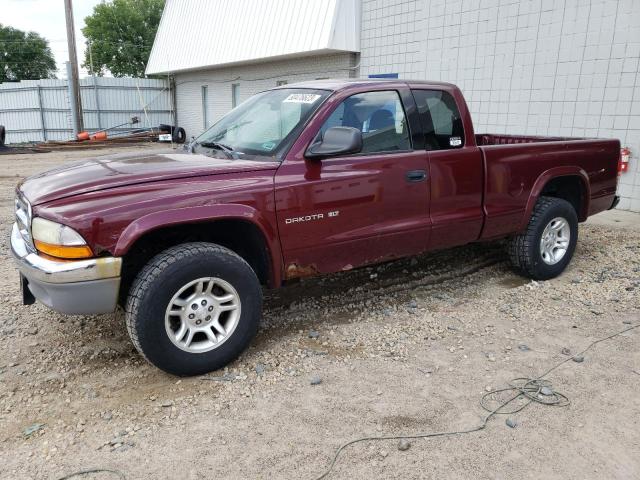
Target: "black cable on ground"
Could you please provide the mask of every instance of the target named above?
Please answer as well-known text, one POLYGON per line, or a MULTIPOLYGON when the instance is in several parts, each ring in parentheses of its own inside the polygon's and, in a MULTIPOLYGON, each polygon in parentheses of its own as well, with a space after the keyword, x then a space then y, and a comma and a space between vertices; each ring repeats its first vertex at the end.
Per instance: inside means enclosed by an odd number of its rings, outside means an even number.
POLYGON ((126 480, 125 474, 119 471, 115 470, 106 469, 98 468, 90 469, 75 472, 64 476, 59 478, 58 480, 67 480, 72 478, 77 477, 83 476, 96 473, 108 473, 112 474, 117 475, 120 480, 126 480))
POLYGON ((354 444, 369 441, 397 440, 406 439, 419 439, 466 434, 483 430, 487 425, 489 420, 496 415, 503 414, 511 414, 521 411, 532 403, 536 403, 548 406, 566 406, 570 403, 566 396, 553 390, 551 382, 542 379, 567 362, 583 354, 597 344, 613 338, 636 328, 640 327, 639 323, 592 342, 583 350, 561 361, 534 379, 525 377, 513 379, 506 388, 490 391, 481 397, 480 404, 483 409, 489 412, 478 426, 463 430, 402 435, 374 436, 357 438, 341 445, 336 451, 327 469, 314 480, 322 480, 330 474, 343 450, 354 444), (506 392, 513 392, 511 396, 503 401, 497 401, 495 397, 506 392), (520 399, 521 403, 509 410, 503 410, 509 405, 520 399), (486 404, 491 401, 497 403, 494 409, 486 404))

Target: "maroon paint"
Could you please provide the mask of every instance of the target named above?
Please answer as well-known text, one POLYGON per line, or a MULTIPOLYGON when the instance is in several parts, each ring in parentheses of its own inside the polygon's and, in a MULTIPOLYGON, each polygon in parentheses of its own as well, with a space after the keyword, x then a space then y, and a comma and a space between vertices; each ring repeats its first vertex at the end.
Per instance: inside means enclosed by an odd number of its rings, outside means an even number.
POLYGON ((195 177, 230 172, 234 173, 246 171, 265 170, 274 170, 278 165, 274 163, 261 161, 214 159, 204 155, 192 154, 168 149, 164 151, 154 151, 150 153, 125 153, 94 158, 78 162, 68 163, 56 168, 29 178, 29 182, 24 183, 21 188, 32 204, 36 205, 68 196, 102 190, 163 180, 195 177))
POLYGON ((582 181, 586 193, 583 211, 578 212, 580 221, 584 221, 588 216, 607 209, 611 204, 616 190, 619 144, 618 140, 595 140, 573 139, 569 141, 536 141, 536 143, 506 144, 480 147, 484 157, 485 169, 485 191, 484 195, 485 225, 482 234, 483 239, 497 238, 523 230, 526 226, 534 205, 543 188, 552 178, 571 175, 576 177, 582 181))
POLYGON ((406 84, 399 82, 363 82, 338 91, 321 107, 291 150, 275 176, 275 191, 277 218, 285 263, 285 277, 346 270, 363 265, 416 254, 427 250, 430 227, 428 182, 407 183, 406 172, 412 170, 428 170, 428 158, 425 151, 418 151, 351 155, 320 160, 309 160, 304 157, 305 151, 327 118, 346 97, 359 93, 377 90, 406 90, 406 84), (311 213, 322 214, 324 218, 315 221, 287 223, 287 219, 294 219, 311 213), (339 216, 329 217, 330 212, 337 212, 339 216))
POLYGON ((405 178, 408 170, 426 170, 428 166, 426 152, 407 152, 403 153, 347 156, 321 160, 286 160, 278 170, 275 181, 275 194, 278 225, 285 261, 285 273, 297 266, 312 266, 312 270, 323 273, 347 269, 383 260, 416 254, 427 249, 430 223, 428 212, 428 182, 408 183, 405 178), (311 214, 322 214, 323 219, 299 222, 286 222, 311 214), (329 216, 334 212, 339 212, 337 216, 329 216))
POLYGON ((162 227, 232 218, 253 223, 262 232, 272 260, 270 285, 278 286, 283 278, 337 271, 371 263, 483 239, 498 238, 522 231, 543 188, 550 179, 570 175, 582 180, 586 194, 580 221, 611 206, 617 185, 618 141, 479 134, 475 135, 467 106, 459 89, 451 84, 428 82, 374 81, 315 81, 300 86, 334 91, 311 119, 281 164, 243 160, 224 160, 174 151, 115 155, 69 164, 25 180, 20 187, 34 206, 34 213, 68 225, 80 232, 97 254, 124 255, 142 235, 162 227), (453 150, 397 152, 392 154, 358 155, 319 160, 305 160, 304 153, 326 118, 346 96, 373 90, 396 90, 407 94, 407 87, 448 91, 458 103, 465 131, 465 147, 453 150), (428 170, 427 181, 408 183, 404 174, 409 170, 428 170), (286 219, 322 214, 322 219, 294 223, 286 219))
POLYGON ((468 243, 477 240, 480 235, 484 219, 482 200, 483 163, 480 150, 473 145, 465 145, 462 149, 429 151, 430 175, 431 209, 430 215, 433 225, 430 245, 430 249, 445 248, 468 243))
POLYGON ((475 144, 474 129, 465 99, 458 88, 450 84, 439 84, 425 85, 421 83, 410 84, 412 89, 441 90, 446 91, 454 98, 463 121, 464 143, 461 148, 448 150, 429 150, 430 186, 430 216, 433 224, 431 236, 430 249, 436 249, 465 244, 477 240, 480 234, 484 220, 484 214, 482 202, 484 173, 481 153, 475 144))
MULTIPOLYGON (((282 257, 276 227, 273 193, 273 177, 278 163, 255 162, 256 170, 248 170, 242 161, 237 172, 212 174, 216 170, 212 167, 218 160, 206 157, 211 163, 207 175, 186 178, 179 175, 174 178, 94 191, 66 197, 35 206, 33 213, 73 227, 86 239, 96 254, 108 253, 123 256, 140 236, 161 227, 190 223, 198 223, 224 219, 236 219, 252 223, 262 232, 272 260, 270 285, 279 285, 281 280, 282 257)), ((37 181, 29 180, 30 189, 38 190, 37 181)), ((222 172, 228 171, 227 162, 220 159, 222 172)), ((186 153, 174 155, 191 156, 186 153)))

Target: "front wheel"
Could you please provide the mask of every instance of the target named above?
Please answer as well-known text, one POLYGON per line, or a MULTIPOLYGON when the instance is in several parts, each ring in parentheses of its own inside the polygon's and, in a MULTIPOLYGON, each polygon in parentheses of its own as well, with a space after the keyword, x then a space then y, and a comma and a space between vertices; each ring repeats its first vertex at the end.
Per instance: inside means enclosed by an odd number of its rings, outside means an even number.
POLYGON ((556 277, 562 273, 572 258, 576 246, 578 234, 578 221, 576 212, 572 205, 565 200, 553 197, 543 197, 538 198, 531 218, 525 232, 512 238, 509 244, 509 254, 512 263, 521 274, 536 280, 545 280, 556 277))
POLYGON ((125 319, 131 339, 135 347, 150 363, 167 372, 177 375, 197 375, 221 368, 236 358, 245 350, 256 333, 261 316, 261 290, 259 282, 253 270, 240 256, 225 248, 214 244, 200 242, 184 244, 170 248, 154 257, 139 273, 133 283, 125 308, 125 319))

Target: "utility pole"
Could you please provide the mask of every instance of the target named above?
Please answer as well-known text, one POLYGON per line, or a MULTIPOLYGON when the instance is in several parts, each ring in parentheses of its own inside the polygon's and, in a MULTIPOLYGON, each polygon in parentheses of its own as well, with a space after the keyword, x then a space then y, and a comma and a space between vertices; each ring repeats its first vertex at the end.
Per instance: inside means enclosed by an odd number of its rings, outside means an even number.
POLYGON ((71 102, 73 127, 76 134, 84 130, 81 98, 80 91, 78 65, 75 36, 74 23, 72 5, 72 0, 64 0, 69 58, 71 66, 70 71, 71 75, 68 79, 70 88, 69 91, 73 98, 71 102))

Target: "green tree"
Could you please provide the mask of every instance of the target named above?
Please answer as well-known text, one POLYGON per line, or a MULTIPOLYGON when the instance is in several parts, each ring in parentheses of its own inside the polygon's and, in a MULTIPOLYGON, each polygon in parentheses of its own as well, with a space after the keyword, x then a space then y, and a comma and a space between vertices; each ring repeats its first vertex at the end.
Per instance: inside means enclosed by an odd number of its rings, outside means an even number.
POLYGON ((92 15, 85 18, 85 26, 82 30, 87 40, 87 46, 83 66, 90 72, 101 75, 108 71, 116 77, 129 76, 138 77, 143 76, 164 6, 164 0, 113 0, 95 6, 92 15))
POLYGON ((9 81, 32 80, 47 78, 55 78, 56 64, 50 48, 46 40, 34 32, 26 32, 0 24, 0 83, 9 81))

